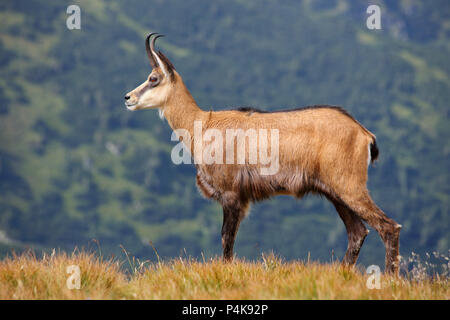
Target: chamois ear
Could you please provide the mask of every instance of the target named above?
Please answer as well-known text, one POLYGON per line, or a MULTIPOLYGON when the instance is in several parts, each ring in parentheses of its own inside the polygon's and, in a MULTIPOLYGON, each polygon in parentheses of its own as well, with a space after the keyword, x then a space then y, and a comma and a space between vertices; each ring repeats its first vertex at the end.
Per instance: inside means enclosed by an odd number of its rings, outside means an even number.
POLYGON ((168 74, 171 81, 175 80, 174 79, 174 72, 175 68, 169 59, 160 51, 158 51, 158 57, 159 57, 162 64, 164 64, 164 68, 168 74))

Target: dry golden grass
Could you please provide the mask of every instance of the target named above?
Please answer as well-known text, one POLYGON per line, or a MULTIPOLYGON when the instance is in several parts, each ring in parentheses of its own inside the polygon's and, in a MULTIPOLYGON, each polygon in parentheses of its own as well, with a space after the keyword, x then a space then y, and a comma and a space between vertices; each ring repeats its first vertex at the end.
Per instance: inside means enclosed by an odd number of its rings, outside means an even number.
POLYGON ((264 256, 261 262, 248 262, 239 260, 226 265, 218 259, 201 262, 191 259, 181 259, 153 264, 139 262, 134 259, 128 261, 133 270, 130 274, 123 271, 120 262, 111 260, 105 261, 93 254, 84 252, 75 252, 70 255, 63 253, 45 255, 39 259, 29 253, 0 260, 0 299, 450 299, 449 279, 441 279, 414 281, 386 276, 381 277, 381 289, 368 289, 366 285, 368 276, 357 270, 344 268, 336 264, 325 264, 294 262, 284 262, 272 255, 264 256), (66 284, 69 275, 66 271, 69 265, 79 265, 81 272, 81 288, 69 290, 66 284))

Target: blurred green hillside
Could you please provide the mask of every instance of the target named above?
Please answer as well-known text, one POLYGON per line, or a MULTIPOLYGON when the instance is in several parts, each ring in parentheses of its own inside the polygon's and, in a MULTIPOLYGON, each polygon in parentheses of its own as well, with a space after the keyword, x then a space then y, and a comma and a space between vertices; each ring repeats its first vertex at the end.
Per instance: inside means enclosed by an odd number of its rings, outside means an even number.
MULTIPOLYGON (((135 256, 148 259, 156 258, 150 240, 161 257, 182 255, 209 256, 220 254, 221 209, 217 204, 203 199, 196 190, 194 166, 176 166, 170 161, 171 131, 167 124, 159 119, 156 111, 128 112, 123 105, 123 95, 144 81, 150 70, 144 47, 145 34, 153 30, 167 35, 159 43, 160 48, 172 61, 201 107, 216 110, 233 106, 252 106, 270 110, 316 104, 342 105, 376 135, 381 159, 369 170, 369 188, 377 204, 390 216, 403 225, 400 253, 446 251, 450 248, 449 218, 450 90, 450 5, 448 1, 363 1, 337 0, 303 1, 297 0, 275 1, 224 0, 206 1, 113 1, 7 0, 0 3, 0 254, 31 247, 41 249, 57 247, 68 250, 78 247, 97 247, 97 240, 103 253, 121 255, 120 244, 135 256), (381 4, 382 30, 367 30, 366 25, 368 4, 381 4), (66 9, 72 3, 81 7, 81 30, 68 30, 66 9)), ((326 261, 342 258, 346 247, 345 229, 333 207, 324 200, 310 196, 300 201, 286 197, 279 197, 253 206, 251 214, 240 228, 236 245, 236 255, 252 259, 271 249, 286 259, 315 259, 326 261)), ((360 263, 383 265, 384 249, 376 232, 371 232, 362 250, 360 263)))

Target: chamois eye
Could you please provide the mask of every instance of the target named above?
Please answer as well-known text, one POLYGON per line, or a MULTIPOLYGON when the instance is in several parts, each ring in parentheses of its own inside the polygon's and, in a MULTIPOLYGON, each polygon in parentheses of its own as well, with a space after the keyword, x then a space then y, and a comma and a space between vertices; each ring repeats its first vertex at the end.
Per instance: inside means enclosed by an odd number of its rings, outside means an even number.
POLYGON ((158 79, 157 77, 153 76, 151 77, 150 77, 149 81, 152 83, 156 83, 158 79))

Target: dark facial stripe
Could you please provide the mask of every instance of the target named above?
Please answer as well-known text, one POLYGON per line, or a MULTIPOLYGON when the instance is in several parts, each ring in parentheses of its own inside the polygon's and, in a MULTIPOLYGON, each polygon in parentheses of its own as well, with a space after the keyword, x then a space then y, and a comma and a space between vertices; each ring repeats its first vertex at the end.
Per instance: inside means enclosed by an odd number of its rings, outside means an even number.
POLYGON ((148 90, 152 88, 152 87, 151 83, 147 81, 147 84, 143 87, 137 92, 136 93, 137 98, 139 99, 143 93, 144 93, 148 90))

